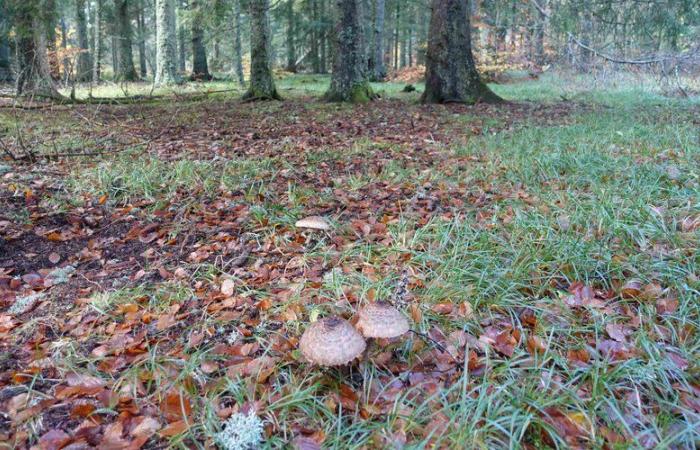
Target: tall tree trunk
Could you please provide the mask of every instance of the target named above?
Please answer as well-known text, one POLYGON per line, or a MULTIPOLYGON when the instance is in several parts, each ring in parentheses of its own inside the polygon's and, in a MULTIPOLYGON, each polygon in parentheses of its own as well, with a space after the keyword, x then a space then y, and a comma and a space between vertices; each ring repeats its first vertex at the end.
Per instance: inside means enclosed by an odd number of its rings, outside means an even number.
POLYGON ((470 10, 468 0, 432 0, 432 10, 427 54, 426 85, 422 99, 423 103, 437 103, 456 102, 460 103, 495 102, 502 100, 481 81, 476 68, 471 49, 470 10))
POLYGON ((374 33, 372 75, 372 81, 382 81, 386 76, 386 68, 384 62, 384 34, 385 12, 385 0, 375 0, 375 17, 373 33, 374 33))
POLYGON ((86 82, 90 80, 91 76, 92 64, 91 55, 89 51, 89 36, 87 31, 86 18, 86 4, 85 0, 76 0, 76 22, 78 46, 79 46, 80 50, 77 61, 76 76, 76 80, 80 82, 86 82))
POLYGON ((395 18, 394 35, 393 66, 393 70, 398 70, 399 66, 399 40, 400 18, 400 1, 396 1, 395 18))
POLYGON ((146 46, 145 41, 145 26, 144 7, 143 0, 139 0, 138 3, 137 26, 138 42, 139 65, 140 73, 141 78, 146 78, 147 76, 146 46))
POLYGON ((101 71, 102 43, 102 0, 95 0, 95 9, 93 15, 94 24, 93 22, 93 50, 92 83, 100 83, 101 71))
POLYGON ((178 69, 180 73, 184 74, 186 70, 187 51, 186 42, 186 30, 182 22, 182 18, 180 17, 177 24, 178 30, 178 69))
POLYGON ((362 17, 362 0, 336 0, 334 40, 335 44, 333 70, 330 88, 324 96, 327 101, 366 102, 375 98, 369 83, 366 67, 366 60, 364 40, 364 29, 361 22, 362 17))
POLYGON ((11 68, 10 57, 10 51, 6 34, 1 25, 0 26, 0 83, 5 82, 9 82, 13 81, 13 77, 11 68))
POLYGON ((318 2, 319 0, 309 0, 309 6, 312 20, 310 38, 310 55, 313 73, 319 73, 321 69, 320 64, 319 41, 320 32, 319 25, 318 2))
POLYGON ((60 62, 63 69, 61 73, 61 79, 67 86, 71 72, 71 62, 67 55, 67 42, 68 38, 67 33, 67 26, 64 17, 61 17, 60 20, 61 42, 61 47, 63 58, 60 62))
POLYGON ((326 23, 326 0, 317 0, 320 2, 319 15, 321 23, 320 24, 319 36, 320 54, 320 61, 319 72, 323 74, 327 73, 327 59, 328 55, 327 48, 327 35, 328 35, 326 23))
POLYGON ((17 35, 17 47, 19 70, 16 87, 18 96, 29 96, 46 97, 56 99, 62 98, 55 86, 50 73, 47 51, 47 35, 41 6, 39 0, 26 0, 17 3, 15 14, 15 28, 17 35))
POLYGON ((272 71, 270 54, 271 38, 269 18, 268 13, 270 5, 268 0, 250 0, 250 19, 251 61, 250 84, 249 89, 243 98, 247 100, 281 100, 281 96, 277 92, 275 85, 272 71))
POLYGON ((204 30, 202 26, 202 21, 203 19, 199 4, 196 2, 192 2, 192 25, 191 29, 192 37, 192 46, 193 68, 191 78, 195 80, 211 80, 212 76, 209 72, 206 50, 204 40, 204 30))
POLYGON ((287 0, 285 14, 286 14, 287 26, 286 41, 287 59, 286 70, 290 72, 296 72, 296 47, 295 43, 296 35, 296 18, 294 12, 294 0, 287 0))
MULTIPOLYGON (((547 18, 543 11, 538 10, 534 13, 537 15, 536 23, 535 48, 535 63, 540 66, 545 65, 545 58, 544 39, 545 35, 546 25, 547 18)), ((542 6, 546 8, 550 2, 546 1, 542 2, 542 6)))
POLYGON ((243 66, 242 61, 243 57, 242 53, 241 34, 241 7, 240 0, 233 0, 233 8, 234 33, 233 50, 234 54, 233 65, 233 70, 235 73, 239 83, 242 87, 245 84, 243 66))
POLYGON ((58 54, 56 46, 56 4, 55 0, 45 0, 40 3, 43 11, 40 12, 41 18, 41 26, 45 31, 44 41, 48 54, 48 64, 50 73, 53 79, 57 80, 61 78, 60 62, 58 58, 58 54))
POLYGON ((117 49, 117 62, 116 79, 120 81, 136 81, 138 78, 133 61, 132 42, 132 31, 131 22, 129 14, 129 0, 114 0, 115 10, 115 23, 116 27, 118 44, 117 49))
POLYGON ((174 0, 156 0, 156 69, 154 78, 156 85, 168 85, 180 82, 179 76, 177 72, 177 60, 175 44, 176 40, 175 15, 175 11, 174 0))
POLYGON ((10 59, 9 36, 10 24, 8 18, 8 12, 5 2, 0 2, 0 82, 13 82, 13 77, 10 59))

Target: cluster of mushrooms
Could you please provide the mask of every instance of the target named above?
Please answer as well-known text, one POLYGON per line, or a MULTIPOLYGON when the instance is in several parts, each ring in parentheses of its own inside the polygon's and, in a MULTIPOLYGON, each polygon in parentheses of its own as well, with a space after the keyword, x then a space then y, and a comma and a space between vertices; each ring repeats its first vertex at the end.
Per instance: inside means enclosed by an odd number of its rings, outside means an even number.
POLYGON ((394 338, 400 336, 409 331, 409 323, 402 313, 388 302, 376 302, 367 305, 360 309, 358 320, 354 328, 347 320, 337 316, 328 317, 312 323, 303 334, 300 341, 300 349, 303 355, 309 362, 322 366, 339 366, 347 364, 362 355, 367 347, 366 339, 383 338, 394 338))

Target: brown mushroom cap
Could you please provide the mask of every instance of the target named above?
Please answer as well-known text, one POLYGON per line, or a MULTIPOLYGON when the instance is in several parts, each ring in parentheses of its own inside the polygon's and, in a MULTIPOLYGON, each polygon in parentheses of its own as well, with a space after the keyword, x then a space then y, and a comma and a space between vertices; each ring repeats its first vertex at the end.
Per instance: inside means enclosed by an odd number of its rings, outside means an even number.
POLYGON ((392 305, 386 302, 378 302, 365 305, 359 312, 359 319, 356 325, 357 329, 367 338, 391 338, 399 336, 405 333, 409 330, 409 323, 402 313, 392 305))
POLYGON ((320 230, 330 230, 331 226, 328 221, 324 218, 320 216, 311 216, 298 220, 294 225, 299 228, 304 228, 320 230))
POLYGON ((327 366, 345 365, 362 354, 367 346, 364 339, 348 321, 336 316, 320 319, 308 327, 300 339, 300 349, 305 358, 315 364, 327 366))

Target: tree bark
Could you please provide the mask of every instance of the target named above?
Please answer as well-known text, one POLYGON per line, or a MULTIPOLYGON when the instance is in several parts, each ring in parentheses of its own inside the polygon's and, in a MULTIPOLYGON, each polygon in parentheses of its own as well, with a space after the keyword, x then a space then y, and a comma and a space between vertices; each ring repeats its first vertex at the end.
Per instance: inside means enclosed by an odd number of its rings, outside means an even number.
POLYGON ((400 17, 400 2, 398 1, 396 2, 395 17, 394 38, 393 55, 393 69, 398 71, 399 65, 399 39, 400 17))
POLYGON ((269 7, 269 0, 250 0, 250 19, 251 61, 250 84, 248 92, 244 95, 243 99, 248 100, 281 100, 281 96, 277 92, 271 67, 270 49, 271 41, 270 25, 268 13, 269 7))
POLYGON ((11 67, 10 56, 9 39, 8 32, 10 28, 7 18, 7 11, 4 3, 0 3, 0 83, 5 82, 12 82, 14 77, 13 76, 11 67))
POLYGON ((19 70, 16 87, 18 96, 32 96, 56 99, 62 98, 55 87, 50 70, 47 52, 47 37, 44 19, 40 2, 36 0, 26 0, 17 3, 15 14, 15 28, 17 35, 17 46, 19 70))
POLYGON ((196 80, 211 80, 212 78, 208 66, 206 50, 204 43, 204 30, 202 26, 202 12, 198 3, 193 1, 192 6, 192 26, 191 30, 192 36, 192 46, 193 68, 191 76, 191 79, 196 80))
POLYGON ((241 9, 240 0, 233 0, 234 41, 233 46, 234 57, 233 62, 233 69, 240 85, 242 86, 245 84, 243 67, 242 62, 243 55, 242 55, 241 32, 241 9))
POLYGON ((296 39, 296 19, 294 11, 294 0, 287 0, 286 5, 287 35, 286 33, 287 61, 286 70, 290 72, 297 72, 296 63, 296 47, 295 43, 296 39))
POLYGON ((375 98, 368 80, 364 40, 364 29, 361 22, 362 17, 362 0, 336 0, 334 40, 334 61, 330 88, 325 95, 325 99, 329 101, 360 102, 366 102, 375 98))
POLYGON ((138 78, 133 61, 132 40, 132 32, 131 21, 129 15, 129 0, 114 0, 115 12, 116 18, 115 22, 118 42, 117 49, 117 64, 116 79, 120 81, 136 81, 138 78))
POLYGON ((427 54, 426 81, 426 87, 421 100, 425 103, 439 103, 456 102, 460 103, 497 102, 501 101, 500 97, 493 93, 481 80, 476 69, 471 47, 470 12, 468 0, 432 0, 432 10, 427 54))
POLYGON ((177 25, 178 29, 178 68, 180 73, 184 74, 186 70, 187 51, 186 46, 186 29, 182 23, 182 18, 180 17, 177 19, 178 23, 177 25))
POLYGON ((81 52, 78 56, 76 74, 76 80, 80 82, 85 82, 90 81, 91 77, 92 66, 91 55, 89 51, 89 38, 87 30, 86 17, 86 4, 85 0, 76 0, 76 23, 78 43, 81 52))
POLYGON ((100 83, 101 71, 102 43, 102 0, 95 0, 95 9, 93 15, 94 22, 93 25, 93 50, 92 83, 100 83))
POLYGON ((373 50, 372 79, 374 81, 382 81, 386 76, 386 69, 384 61, 384 35, 385 13, 385 0, 375 0, 375 7, 374 38, 373 50))
POLYGON ((144 7, 143 0, 139 0, 138 2, 137 25, 139 64, 140 75, 142 79, 147 77, 146 45, 145 42, 145 30, 144 7))
MULTIPOLYGON (((537 65, 541 66, 545 64, 545 54, 544 41, 547 19, 547 18, 543 11, 536 10, 535 14, 537 15, 537 20, 535 40, 535 54, 534 58, 537 65)), ((548 1, 543 2, 543 7, 547 8, 548 1)))
POLYGON ((177 65, 176 44, 175 11, 174 0, 156 0, 156 58, 155 85, 169 85, 178 83, 181 81, 177 72, 177 65))
POLYGON ((310 54, 313 73, 319 73, 321 69, 320 66, 319 41, 320 31, 319 26, 318 3, 319 0, 309 0, 310 14, 312 20, 310 36, 310 54))

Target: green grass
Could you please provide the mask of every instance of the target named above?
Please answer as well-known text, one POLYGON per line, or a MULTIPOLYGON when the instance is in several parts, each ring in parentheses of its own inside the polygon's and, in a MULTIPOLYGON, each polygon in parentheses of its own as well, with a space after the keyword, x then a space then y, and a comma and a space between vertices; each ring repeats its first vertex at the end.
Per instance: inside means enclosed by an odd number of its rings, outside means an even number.
MULTIPOLYGON (((336 216, 334 233, 298 236, 293 221, 333 198, 334 192, 299 178, 281 184, 283 170, 315 175, 332 163, 379 153, 400 155, 402 148, 360 140, 349 149, 304 149, 302 168, 279 158, 235 158, 228 161, 162 160, 135 153, 110 157, 86 168, 77 168, 66 184, 71 194, 108 195, 110 207, 146 199, 156 205, 187 206, 201 213, 215 200, 233 195, 251 209, 244 236, 261 249, 259 265, 282 259, 277 280, 246 286, 248 278, 236 276, 237 293, 248 307, 288 289, 289 295, 259 315, 241 342, 257 345, 256 358, 273 357, 274 369, 264 383, 255 382, 260 372, 226 375, 227 357, 213 350, 242 320, 223 322, 204 308, 171 337, 170 345, 183 345, 182 353, 167 353, 160 344, 149 342, 143 357, 114 376, 99 369, 100 360, 66 344, 58 347, 64 370, 83 370, 111 381, 116 388, 132 389, 145 379, 143 404, 157 405, 166 390, 186 391, 192 400, 192 428, 167 442, 175 448, 201 448, 221 427, 216 405, 260 404, 259 413, 270 431, 265 448, 286 448, 301 429, 323 433, 323 448, 389 448, 393 440, 407 439, 407 448, 566 448, 572 445, 549 419, 554 412, 578 424, 579 445, 602 449, 612 429, 625 440, 612 448, 695 448, 700 440, 700 415, 680 398, 698 385, 700 345, 700 267, 698 231, 684 232, 679 225, 686 217, 700 215, 700 143, 694 121, 698 100, 667 99, 656 92, 633 88, 629 83, 605 90, 574 89, 570 82, 548 74, 541 79, 494 87, 506 99, 556 103, 562 95, 583 105, 563 123, 543 124, 524 116, 509 128, 471 137, 465 145, 443 149, 445 160, 428 172, 392 158, 378 178, 364 173, 331 173, 333 188, 358 195, 378 181, 414 189, 449 189, 482 202, 448 207, 450 215, 433 213, 424 224, 409 210, 388 224, 388 239, 372 240, 357 237, 336 216), (470 335, 466 354, 491 327, 519 330, 522 334, 510 357, 488 346, 478 353, 482 369, 424 376, 437 384, 404 385, 425 367, 429 345, 412 334, 377 351, 391 350, 391 360, 406 366, 396 373, 374 360, 349 368, 323 370, 303 364, 296 349, 279 350, 280 341, 300 335, 312 315, 353 314, 353 301, 391 297, 402 272, 410 274, 412 299, 422 317, 413 327, 424 334, 436 328, 462 357, 455 337, 470 335), (659 285, 680 304, 674 313, 658 315, 655 298, 620 298, 620 287, 631 278, 659 285), (578 281, 608 294, 608 309, 568 307, 566 287, 578 281), (618 362, 596 348, 607 336, 610 324, 628 325, 627 345, 636 351, 618 362), (438 313, 432 306, 450 302, 456 307, 469 302, 473 315, 438 313), (343 385, 351 386, 360 399, 351 410, 338 401, 343 385), (587 365, 573 365, 566 353, 585 348, 592 357, 587 365), (210 339, 194 349, 184 345, 193 332, 206 332, 210 339), (545 345, 541 353, 530 354, 525 342, 534 335, 545 345), (309 269, 323 266, 323 276, 311 282, 298 267, 309 269), (683 370, 668 357, 671 352, 689 361, 683 370), (204 364, 218 363, 217 371, 203 371, 204 364)), ((223 281, 225 264, 187 264, 191 278, 177 283, 151 283, 95 297, 91 306, 100 314, 122 322, 119 305, 136 301, 147 312, 160 315, 172 305, 201 301, 223 281)), ((329 80, 319 76, 295 76, 279 80, 280 91, 290 99, 323 93, 329 80)), ((374 87, 401 99, 399 83, 374 87)), ((469 127, 473 112, 454 119, 469 127)), ((327 112, 318 107, 310 112, 321 120, 327 112)), ((499 130, 499 120, 486 124, 499 130)), ((419 93, 404 97, 415 102, 419 93)), ((227 84, 206 85, 214 90, 227 84)))

